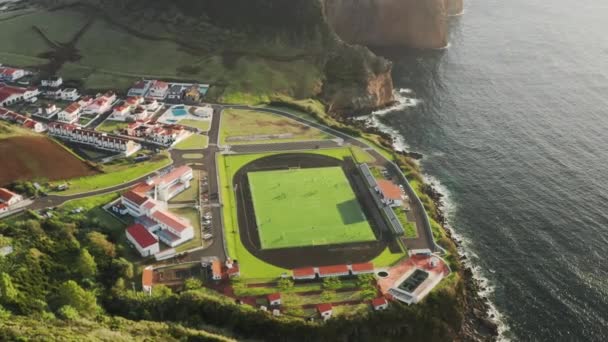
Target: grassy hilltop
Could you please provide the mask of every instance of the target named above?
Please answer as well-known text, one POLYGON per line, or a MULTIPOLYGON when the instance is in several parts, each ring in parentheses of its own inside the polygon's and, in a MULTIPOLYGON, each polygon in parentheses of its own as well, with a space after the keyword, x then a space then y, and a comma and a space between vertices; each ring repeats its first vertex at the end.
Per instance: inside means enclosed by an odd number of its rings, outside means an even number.
MULTIPOLYGON (((369 80, 390 70, 390 63, 373 55, 365 48, 356 48, 340 41, 327 24, 320 1, 301 0, 291 1, 259 0, 197 1, 125 0, 46 0, 35 2, 37 6, 17 13, 0 14, 0 39, 7 43, 0 47, 0 60, 7 63, 40 68, 47 73, 58 73, 66 78, 82 81, 84 87, 91 89, 116 88, 123 91, 136 79, 144 77, 207 82, 213 85, 210 95, 211 99, 231 103, 253 103, 268 102, 273 95, 279 94, 297 98, 323 97, 328 103, 339 96, 342 88, 348 95, 365 97, 369 80)), ((357 107, 370 106, 364 102, 357 101, 357 107)))

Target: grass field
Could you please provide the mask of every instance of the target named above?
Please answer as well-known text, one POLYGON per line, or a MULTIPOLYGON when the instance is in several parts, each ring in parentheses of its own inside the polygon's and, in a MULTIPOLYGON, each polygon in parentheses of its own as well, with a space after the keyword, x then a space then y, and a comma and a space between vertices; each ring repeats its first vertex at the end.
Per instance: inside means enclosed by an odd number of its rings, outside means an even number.
POLYGON ((114 132, 116 130, 120 130, 126 128, 128 125, 128 123, 119 121, 105 120, 105 121, 95 129, 98 131, 110 133, 114 132))
POLYGON ((203 131, 209 131, 211 122, 210 120, 199 120, 187 119, 183 119, 178 122, 178 124, 194 128, 197 128, 203 131))
POLYGON ((252 172, 248 174, 262 248, 267 249, 303 246, 334 244, 376 240, 372 230, 364 215, 352 189, 341 167, 321 168, 252 172))
POLYGON ((184 150, 203 149, 207 147, 208 143, 208 136, 198 134, 194 134, 180 142, 174 146, 175 149, 180 150, 184 150))
POLYGON ((68 180, 69 188, 68 190, 54 193, 57 195, 71 195, 119 185, 133 180, 153 172, 170 164, 172 160, 164 154, 145 162, 133 163, 128 162, 117 165, 111 165, 104 168, 105 173, 93 176, 77 178, 68 180))
POLYGON ((235 144, 279 142, 303 140, 311 140, 330 139, 334 137, 314 128, 307 126, 285 117, 264 112, 245 110, 240 110, 230 109, 223 112, 221 120, 220 133, 220 144, 235 144), (256 140, 254 136, 259 135, 277 135, 279 134, 290 134, 290 137, 275 139, 256 140))

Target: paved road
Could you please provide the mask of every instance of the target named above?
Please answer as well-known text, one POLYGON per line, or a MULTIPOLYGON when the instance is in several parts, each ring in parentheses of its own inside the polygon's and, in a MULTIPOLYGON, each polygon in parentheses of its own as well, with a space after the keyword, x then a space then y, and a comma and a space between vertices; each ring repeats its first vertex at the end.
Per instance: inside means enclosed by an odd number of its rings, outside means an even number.
MULTIPOLYGON (((204 256, 216 256, 223 260, 226 256, 222 218, 221 197, 219 193, 219 179, 217 173, 216 156, 221 150, 219 144, 219 129, 222 110, 229 108, 256 110, 281 115, 340 138, 335 140, 292 142, 225 146, 224 148, 235 153, 255 153, 273 151, 288 151, 338 147, 342 145, 353 145, 364 149, 376 159, 376 165, 382 166, 389 171, 395 181, 403 185, 405 190, 411 201, 412 214, 415 218, 418 231, 418 237, 414 239, 403 239, 409 250, 428 249, 434 252, 441 250, 433 240, 430 224, 422 203, 412 189, 398 166, 368 145, 348 135, 312 121, 307 120, 283 111, 276 109, 234 105, 214 105, 214 113, 209 134, 209 144, 207 148, 202 150, 171 150, 171 155, 174 167, 191 163, 199 163, 203 165, 193 167, 206 170, 208 179, 208 193, 211 201, 203 206, 206 211, 211 211, 213 218, 212 228, 214 237, 214 241, 208 248, 196 250, 185 258, 190 261, 197 261, 204 256), (204 157, 200 160, 184 158, 183 155, 191 153, 202 153, 204 157)), ((49 196, 36 200, 30 209, 39 209, 57 206, 69 200, 124 190, 146 179, 147 175, 138 179, 105 189, 96 190, 88 193, 65 196, 49 196)))

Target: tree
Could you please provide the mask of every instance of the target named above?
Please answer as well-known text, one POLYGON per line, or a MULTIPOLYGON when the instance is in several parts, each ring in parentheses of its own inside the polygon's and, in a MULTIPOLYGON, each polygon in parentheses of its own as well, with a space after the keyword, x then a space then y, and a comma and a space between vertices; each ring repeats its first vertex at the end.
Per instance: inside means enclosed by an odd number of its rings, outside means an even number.
POLYGON ((116 247, 112 242, 108 241, 106 235, 99 232, 94 231, 87 234, 87 239, 89 240, 89 244, 91 251, 94 255, 99 256, 104 255, 112 258, 116 256, 116 247))
POLYGON ((112 260, 112 267, 117 277, 122 277, 128 279, 134 278, 133 277, 134 273, 133 266, 129 261, 121 257, 121 258, 116 259, 112 260))
POLYGON ((76 270, 85 278, 93 278, 97 273, 97 266, 93 257, 86 248, 82 249, 78 258, 76 262, 76 270))
POLYGON ((11 312, 5 309, 1 306, 0 307, 0 321, 6 321, 10 318, 11 314, 11 312))
POLYGON ((196 278, 190 278, 186 280, 184 285, 186 290, 194 290, 202 288, 202 284, 203 285, 201 280, 196 278))
POLYGON ((155 285, 153 288, 152 292, 152 296, 156 297, 160 299, 164 299, 169 297, 173 294, 172 290, 168 287, 164 285, 155 285))
POLYGON ((0 273, 0 301, 3 303, 12 303, 15 301, 18 294, 18 290, 14 286, 11 278, 9 274, 2 272, 4 273, 0 273))
POLYGON ((59 317, 65 320, 72 321, 78 318, 79 314, 77 310, 71 306, 67 305, 63 305, 58 311, 58 313, 59 317))
POLYGON ((99 310, 94 294, 81 288, 75 281, 70 280, 60 285, 57 291, 57 298, 58 306, 61 307, 65 305, 69 305, 82 314, 91 315, 96 314, 99 310))
POLYGON ((323 288, 327 290, 332 290, 334 291, 339 289, 342 287, 342 283, 339 278, 335 277, 328 277, 323 280, 323 288))
POLYGON ((331 302, 334 300, 335 296, 335 292, 333 291, 328 291, 326 290, 321 293, 320 297, 323 302, 331 302))
POLYGON ((288 278, 280 278, 277 285, 280 291, 285 292, 293 288, 294 286, 294 281, 288 278))

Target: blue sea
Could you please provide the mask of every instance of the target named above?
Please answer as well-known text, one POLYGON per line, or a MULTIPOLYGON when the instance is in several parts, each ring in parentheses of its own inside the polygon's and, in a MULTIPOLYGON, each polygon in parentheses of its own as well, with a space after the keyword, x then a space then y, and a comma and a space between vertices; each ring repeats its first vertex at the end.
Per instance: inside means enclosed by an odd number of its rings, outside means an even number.
POLYGON ((608 0, 551 1, 531 0, 466 0, 463 16, 451 18, 450 46, 446 49, 431 51, 385 49, 377 52, 394 61, 394 80, 396 88, 401 88, 400 105, 374 114, 375 121, 398 138, 398 143, 425 156, 421 163, 425 173, 446 195, 446 209, 451 227, 464 241, 464 248, 477 274, 485 283, 501 324, 502 339, 530 341, 608 341, 608 0))

